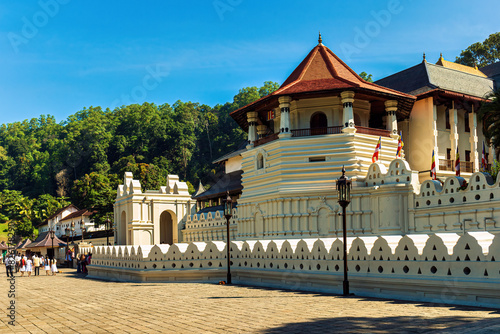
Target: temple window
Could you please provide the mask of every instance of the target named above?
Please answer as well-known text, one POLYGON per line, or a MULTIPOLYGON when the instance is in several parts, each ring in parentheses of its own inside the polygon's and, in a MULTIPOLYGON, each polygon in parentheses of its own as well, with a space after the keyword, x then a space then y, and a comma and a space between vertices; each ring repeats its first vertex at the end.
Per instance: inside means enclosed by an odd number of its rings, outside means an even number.
POLYGON ((264 166, 264 158, 262 154, 260 152, 257 157, 257 169, 262 169, 264 166))

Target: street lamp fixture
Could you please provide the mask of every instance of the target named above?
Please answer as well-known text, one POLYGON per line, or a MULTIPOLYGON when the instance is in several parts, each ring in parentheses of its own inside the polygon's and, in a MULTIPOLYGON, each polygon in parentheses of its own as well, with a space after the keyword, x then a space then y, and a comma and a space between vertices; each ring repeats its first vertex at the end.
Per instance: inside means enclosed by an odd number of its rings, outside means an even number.
POLYGON ((106 245, 109 245, 109 231, 111 222, 109 218, 107 218, 106 221, 106 236, 107 240, 106 245))
POLYGON ((69 235, 70 231, 69 227, 66 227, 65 232, 67 244, 67 250, 69 247, 69 235))
POLYGON ((81 228, 82 234, 82 240, 81 238, 82 244, 84 239, 84 234, 86 231, 86 227, 82 224, 81 228))
POLYGON ((51 260, 53 260, 54 256, 54 244, 55 232, 52 228, 49 232, 50 237, 52 242, 52 250, 51 254, 52 252, 51 260))
POLYGON ((72 244, 74 244, 75 227, 75 224, 73 220, 71 223, 71 228, 72 240, 72 244))
POLYGON ((346 236, 347 238, 346 225, 346 208, 349 204, 351 200, 351 191, 352 181, 348 179, 345 175, 345 168, 343 165, 342 170, 342 176, 338 179, 336 184, 338 195, 338 204, 342 207, 343 211, 343 256, 344 270, 343 293, 344 297, 349 295, 348 267, 347 266, 347 243, 346 236))
POLYGON ((231 276, 230 267, 231 263, 230 252, 230 220, 232 216, 232 207, 233 205, 232 200, 229 194, 229 192, 227 192, 227 197, 224 201, 224 215, 227 221, 227 242, 226 246, 227 250, 227 284, 231 284, 231 276))

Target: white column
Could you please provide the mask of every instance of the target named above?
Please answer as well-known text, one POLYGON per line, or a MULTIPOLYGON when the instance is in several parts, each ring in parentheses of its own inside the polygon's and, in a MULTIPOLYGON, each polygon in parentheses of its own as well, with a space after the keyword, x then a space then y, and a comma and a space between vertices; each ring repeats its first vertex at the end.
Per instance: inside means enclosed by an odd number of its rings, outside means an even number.
POLYGON ((355 133, 356 131, 354 119, 353 107, 354 97, 355 93, 351 91, 345 91, 340 94, 343 107, 343 127, 342 132, 347 133, 355 133))
POLYGON ((458 134, 458 124, 457 109, 455 109, 454 102, 452 102, 452 107, 449 111, 450 126, 450 130, 451 152, 451 156, 453 160, 455 160, 456 152, 458 144, 459 135, 458 134))
POLYGON ((395 100, 388 100, 384 103, 387 116, 387 120, 386 124, 387 128, 388 131, 389 129, 391 138, 396 139, 398 138, 397 117, 396 118, 397 105, 397 101, 395 100))
POLYGON ((434 151, 435 162, 436 174, 439 170, 439 159, 438 155, 439 151, 438 144, 438 139, 437 120, 437 105, 433 104, 433 125, 432 125, 434 141, 434 147, 433 149, 434 151))
POLYGON ((471 147, 470 146, 471 156, 471 162, 473 162, 473 170, 474 172, 478 172, 480 167, 479 160, 479 156, 477 148, 478 139, 477 134, 477 121, 476 114, 474 111, 474 105, 472 105, 472 110, 469 116, 470 139, 470 143, 471 147))
POLYGON ((248 136, 248 142, 249 146, 253 146, 254 141, 257 140, 256 125, 257 127, 257 117, 258 113, 256 112, 248 112, 247 115, 247 121, 249 125, 248 136))
POLYGON ((290 119, 290 107, 291 97, 287 96, 281 96, 280 98, 279 96, 280 118, 280 132, 279 139, 284 138, 291 137, 292 135, 290 129, 291 131, 290 124, 291 126, 290 119))

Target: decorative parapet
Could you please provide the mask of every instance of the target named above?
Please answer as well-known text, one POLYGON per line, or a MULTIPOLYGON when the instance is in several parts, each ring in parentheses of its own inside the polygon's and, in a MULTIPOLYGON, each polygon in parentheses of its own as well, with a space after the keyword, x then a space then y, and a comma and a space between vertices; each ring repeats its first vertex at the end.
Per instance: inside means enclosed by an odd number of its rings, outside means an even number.
POLYGON ((371 164, 365 179, 364 180, 364 185, 368 187, 401 184, 413 185, 417 192, 419 188, 418 172, 411 170, 407 161, 400 159, 394 159, 389 165, 388 169, 382 164, 378 162, 371 164))
POLYGON ((449 177, 443 183, 435 180, 428 180, 423 182, 419 193, 415 195, 414 211, 415 215, 415 230, 424 232, 455 231, 463 233, 467 231, 498 231, 500 227, 500 178, 495 183, 489 173, 477 172, 471 175, 468 183, 464 178, 455 176, 449 177))
MULTIPOLYGON (((227 236, 226 226, 227 222, 222 210, 197 214, 187 216, 185 227, 182 231, 183 235, 183 240, 186 242, 200 241, 217 240, 226 240, 227 236)), ((238 218, 238 211, 235 207, 232 212, 231 224, 230 228, 231 234, 231 238, 235 238, 237 231, 236 221, 238 218)))
MULTIPOLYGON (((167 185, 162 187, 158 190, 146 190, 144 194, 169 194, 176 195, 189 196, 188 187, 186 182, 179 181, 179 177, 176 175, 167 175, 167 185)), ((132 172, 126 172, 124 178, 124 184, 118 186, 117 194, 117 198, 135 194, 142 194, 141 184, 139 180, 134 180, 132 172)))
MULTIPOLYGON (((348 238, 349 275, 363 277, 390 277, 424 279, 458 279, 467 281, 500 283, 500 273, 498 269, 500 258, 500 236, 485 232, 470 232, 460 236, 454 233, 427 235, 423 234, 417 235, 348 238)), ((261 271, 311 272, 342 274, 342 240, 335 238, 318 239, 260 240, 237 241, 231 243, 231 258, 235 269, 251 269, 261 271)), ((214 268, 226 268, 226 243, 219 241, 213 242, 198 242, 169 245, 139 246, 95 246, 92 265, 98 267, 109 267, 138 270, 165 270, 167 276, 169 270, 200 270, 214 268)))

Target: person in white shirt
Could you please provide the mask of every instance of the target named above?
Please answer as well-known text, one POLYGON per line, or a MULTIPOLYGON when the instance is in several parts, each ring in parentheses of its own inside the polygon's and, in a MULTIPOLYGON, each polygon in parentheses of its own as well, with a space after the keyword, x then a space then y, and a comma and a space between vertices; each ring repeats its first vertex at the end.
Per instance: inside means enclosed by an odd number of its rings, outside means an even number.
POLYGON ((17 253, 16 252, 15 258, 16 268, 16 272, 19 272, 20 270, 20 266, 21 256, 17 253))
POLYGON ((56 274, 58 271, 56 263, 57 262, 56 259, 52 259, 51 262, 51 267, 52 275, 56 275, 56 274))
POLYGON ((28 277, 30 277, 32 272, 32 262, 31 258, 27 258, 26 263, 25 271, 28 272, 28 277))

